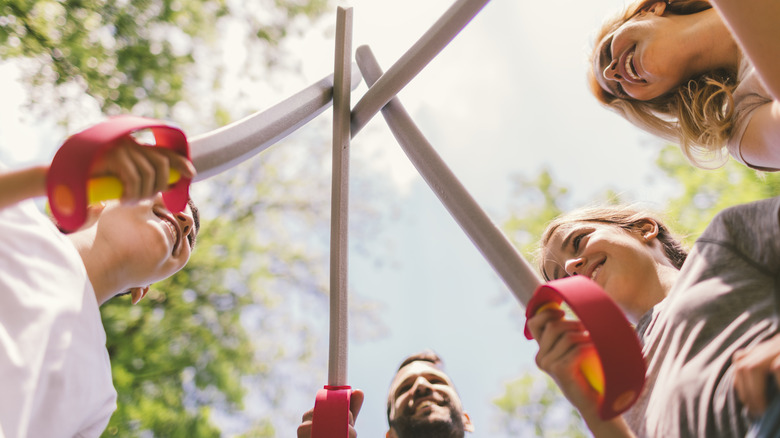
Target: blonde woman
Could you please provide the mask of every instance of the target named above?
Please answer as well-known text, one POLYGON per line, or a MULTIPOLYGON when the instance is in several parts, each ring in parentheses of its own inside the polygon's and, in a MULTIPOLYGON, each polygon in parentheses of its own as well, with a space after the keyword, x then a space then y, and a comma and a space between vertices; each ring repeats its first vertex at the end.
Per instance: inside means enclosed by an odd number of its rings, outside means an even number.
POLYGON ((675 1, 639 0, 606 22, 597 34, 589 74, 589 86, 599 101, 642 129, 679 144, 683 152, 692 163, 702 168, 714 168, 725 163, 728 153, 738 161, 752 168, 767 171, 780 170, 780 67, 774 64, 780 63, 780 5, 768 0, 749 0, 750 4, 727 1, 679 0, 675 1))

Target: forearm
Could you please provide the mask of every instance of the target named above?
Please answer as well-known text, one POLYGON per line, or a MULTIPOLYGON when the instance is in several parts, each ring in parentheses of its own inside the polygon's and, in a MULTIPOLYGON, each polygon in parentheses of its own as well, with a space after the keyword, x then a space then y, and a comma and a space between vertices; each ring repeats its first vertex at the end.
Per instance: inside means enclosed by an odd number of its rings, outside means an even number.
POLYGON ((634 438, 635 436, 628 426, 624 419, 620 416, 608 421, 602 420, 596 416, 589 419, 585 417, 585 421, 588 427, 595 438, 634 438))
POLYGON ((27 199, 46 195, 46 175, 48 170, 48 166, 37 166, 29 168, 0 174, 0 209, 7 207, 27 199))
POLYGON ((710 0, 757 71, 768 90, 775 100, 780 100, 780 47, 778 43, 780 39, 780 2, 773 0, 710 0))

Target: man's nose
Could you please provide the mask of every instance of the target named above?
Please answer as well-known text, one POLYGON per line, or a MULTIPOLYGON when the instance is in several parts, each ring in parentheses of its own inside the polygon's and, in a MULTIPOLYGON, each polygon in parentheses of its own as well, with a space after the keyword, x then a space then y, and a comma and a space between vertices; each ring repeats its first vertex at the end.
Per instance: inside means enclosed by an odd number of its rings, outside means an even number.
POLYGON ((432 387, 429 381, 421 376, 416 379, 413 390, 414 396, 423 396, 432 393, 432 387))
POLYGON ((608 80, 614 80, 616 81, 622 79, 622 77, 619 73, 617 67, 618 59, 613 59, 611 63, 604 69, 603 73, 603 77, 608 80))

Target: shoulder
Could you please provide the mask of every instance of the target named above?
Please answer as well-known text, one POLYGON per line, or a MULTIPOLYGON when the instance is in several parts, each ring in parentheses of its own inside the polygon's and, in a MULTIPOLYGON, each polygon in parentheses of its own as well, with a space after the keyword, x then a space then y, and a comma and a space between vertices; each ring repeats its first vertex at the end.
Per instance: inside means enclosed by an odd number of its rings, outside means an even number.
POLYGON ((749 62, 745 56, 740 63, 737 79, 737 85, 733 93, 733 125, 727 145, 730 154, 741 163, 750 166, 742 156, 742 144, 750 123, 757 110, 771 103, 772 99, 760 79, 754 67, 749 62))
POLYGON ((724 249, 736 256, 744 257, 762 266, 772 269, 780 264, 780 221, 777 216, 780 212, 780 196, 750 203, 734 206, 723 210, 714 217, 710 224, 695 244, 696 249, 702 251, 707 247, 715 246, 724 249))
POLYGON ((705 232, 703 236, 708 235, 711 229, 718 229, 724 227, 731 229, 748 227, 754 231, 758 228, 764 231, 778 228, 778 212, 780 212, 780 196, 771 198, 733 206, 727 208, 716 214, 705 232))

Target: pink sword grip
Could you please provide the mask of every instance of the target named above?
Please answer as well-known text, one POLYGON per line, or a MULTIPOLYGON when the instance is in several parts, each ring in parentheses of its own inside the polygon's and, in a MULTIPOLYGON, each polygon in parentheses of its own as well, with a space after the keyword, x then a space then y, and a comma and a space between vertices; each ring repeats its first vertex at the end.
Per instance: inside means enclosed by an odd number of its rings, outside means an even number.
POLYGON ((326 385, 323 389, 319 390, 316 398, 312 423, 312 438, 349 438, 349 415, 350 399, 352 391, 350 386, 332 386, 326 385))

